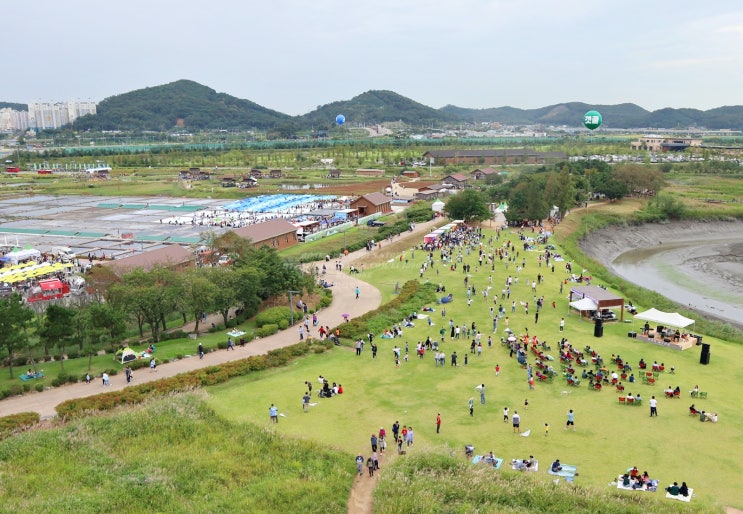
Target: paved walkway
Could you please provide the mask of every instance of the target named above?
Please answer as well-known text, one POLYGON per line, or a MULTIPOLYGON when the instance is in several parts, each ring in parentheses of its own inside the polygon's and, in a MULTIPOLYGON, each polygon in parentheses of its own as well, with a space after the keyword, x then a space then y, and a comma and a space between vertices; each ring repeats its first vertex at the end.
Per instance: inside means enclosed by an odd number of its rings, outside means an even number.
MULTIPOLYGON (((294 327, 268 337, 254 340, 242 347, 236 346, 235 351, 221 350, 208 353, 200 360, 197 355, 170 363, 158 365, 156 372, 151 372, 148 367, 135 370, 133 382, 129 385, 135 385, 222 363, 264 354, 271 350, 288 346, 299 342, 298 330, 294 327)), ((330 263, 325 263, 327 268, 326 281, 333 283, 333 300, 330 306, 318 312, 319 323, 333 327, 344 321, 343 314, 348 314, 351 319, 378 307, 381 302, 381 293, 377 288, 361 280, 360 275, 351 275, 335 270, 335 260, 331 259, 330 263), (355 299, 355 287, 360 288, 360 299, 355 299)), ((67 400, 95 395, 104 392, 120 390, 127 386, 124 373, 111 377, 111 385, 105 388, 98 379, 89 384, 85 382, 67 385, 38 393, 32 392, 0 401, 0 417, 21 412, 37 412, 44 419, 56 416, 55 406, 67 400)), ((426 232, 441 220, 417 224, 414 230, 394 239, 395 242, 408 240, 411 245, 420 240, 420 234, 426 232)), ((352 253, 342 258, 343 268, 347 269, 350 264, 362 263, 377 252, 384 251, 384 242, 382 249, 375 249, 370 252, 364 249, 352 253)), ((216 324, 222 322, 221 316, 215 315, 207 319, 207 327, 213 320, 216 324)), ((184 325, 184 330, 193 330, 193 323, 184 325)), ((323 262, 309 264, 309 267, 322 266, 323 262)), ((310 335, 317 335, 315 330, 310 335)))

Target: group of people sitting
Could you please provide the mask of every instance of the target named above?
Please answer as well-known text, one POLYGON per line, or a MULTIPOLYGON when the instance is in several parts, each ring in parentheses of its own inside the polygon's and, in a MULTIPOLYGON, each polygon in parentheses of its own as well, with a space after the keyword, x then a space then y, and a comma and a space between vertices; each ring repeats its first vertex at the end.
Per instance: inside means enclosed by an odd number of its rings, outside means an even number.
POLYGON ((321 374, 318 378, 318 380, 322 385, 320 390, 318 394, 320 398, 329 398, 336 395, 343 393, 343 389, 341 384, 337 384, 334 381, 331 386, 328 380, 324 377, 321 374))
POLYGON ((664 394, 665 392, 665 397, 670 398, 680 398, 680 388, 678 385, 674 390, 669 384, 668 388, 665 389, 664 394))
POLYGON ((671 494, 673 496, 679 496, 689 497, 689 489, 685 481, 680 487, 676 481, 673 484, 665 489, 667 493, 671 494))
POLYGON ((640 490, 656 490, 658 482, 657 480, 652 480, 649 476, 647 470, 640 474, 638 469, 635 465, 628 473, 624 473, 621 478, 623 487, 640 490))
POLYGON ((527 471, 534 468, 536 464, 536 460, 532 454, 528 459, 513 459, 511 462, 513 470, 514 469, 523 471, 527 471))
POLYGON ((716 413, 707 412, 703 411, 698 411, 693 403, 689 408, 690 415, 698 415, 701 422, 709 421, 715 423, 718 421, 718 414, 716 413))

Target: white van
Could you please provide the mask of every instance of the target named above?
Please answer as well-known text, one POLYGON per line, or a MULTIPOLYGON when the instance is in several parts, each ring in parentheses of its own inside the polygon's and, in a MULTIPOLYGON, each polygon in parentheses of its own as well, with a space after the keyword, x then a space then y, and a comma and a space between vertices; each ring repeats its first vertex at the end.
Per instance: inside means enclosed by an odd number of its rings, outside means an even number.
POLYGON ((72 252, 72 250, 68 247, 64 247, 61 246, 57 247, 52 247, 52 254, 57 257, 59 257, 62 262, 70 262, 76 258, 76 254, 72 252))

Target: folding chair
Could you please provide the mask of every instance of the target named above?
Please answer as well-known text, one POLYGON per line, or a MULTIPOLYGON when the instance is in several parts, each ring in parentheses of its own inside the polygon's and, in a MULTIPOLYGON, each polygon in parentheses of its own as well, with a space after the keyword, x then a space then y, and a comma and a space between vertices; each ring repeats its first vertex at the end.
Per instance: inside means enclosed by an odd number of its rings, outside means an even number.
POLYGON ((626 398, 624 396, 620 396, 619 398, 618 396, 619 403, 622 404, 626 405, 626 398))

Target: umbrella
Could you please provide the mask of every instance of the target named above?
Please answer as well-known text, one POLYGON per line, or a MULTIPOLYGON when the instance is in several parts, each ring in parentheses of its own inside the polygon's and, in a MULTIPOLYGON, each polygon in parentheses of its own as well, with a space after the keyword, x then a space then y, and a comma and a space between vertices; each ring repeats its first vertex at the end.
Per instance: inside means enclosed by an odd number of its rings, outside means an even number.
POLYGON ((512 330, 510 328, 506 327, 504 330, 504 332, 507 332, 512 333, 512 330))
POLYGON ((509 336, 507 340, 511 342, 512 342, 516 341, 516 337, 512 335, 510 336, 509 336))

